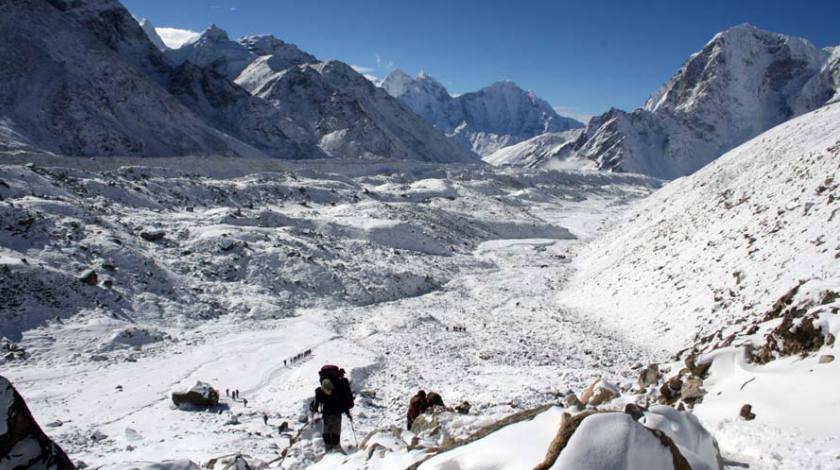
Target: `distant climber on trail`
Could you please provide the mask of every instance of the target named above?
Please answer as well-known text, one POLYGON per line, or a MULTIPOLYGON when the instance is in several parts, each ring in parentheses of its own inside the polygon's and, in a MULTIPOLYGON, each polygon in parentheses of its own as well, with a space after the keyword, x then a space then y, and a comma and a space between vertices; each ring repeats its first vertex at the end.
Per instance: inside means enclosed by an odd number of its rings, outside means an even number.
POLYGON ((341 450, 340 439, 342 420, 342 414, 346 414, 351 421, 350 410, 354 405, 354 400, 349 381, 345 376, 345 371, 333 365, 324 365, 319 372, 320 385, 315 391, 315 398, 310 405, 310 411, 322 413, 322 434, 325 445, 327 451, 341 450))
POLYGON ((410 431, 415 420, 419 415, 426 411, 429 405, 428 404, 426 392, 423 390, 419 390, 410 400, 407 415, 407 429, 410 431))

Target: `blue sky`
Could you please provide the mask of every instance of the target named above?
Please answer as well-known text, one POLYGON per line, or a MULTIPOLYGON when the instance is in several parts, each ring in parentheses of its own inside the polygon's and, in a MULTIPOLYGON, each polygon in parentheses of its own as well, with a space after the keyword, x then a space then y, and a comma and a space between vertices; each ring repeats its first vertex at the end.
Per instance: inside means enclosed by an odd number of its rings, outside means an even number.
POLYGON ((573 2, 542 0, 428 0, 416 1, 388 0, 122 0, 135 16, 148 18, 158 27, 172 27, 200 31, 213 22, 233 36, 269 32, 323 59, 337 59, 367 69, 372 74, 383 78, 395 66, 413 75, 423 69, 440 80, 453 93, 469 92, 498 80, 513 80, 569 114, 596 115, 613 106, 625 109, 637 107, 680 66, 689 54, 700 49, 716 32, 746 21, 767 30, 805 37, 821 47, 840 44, 840 31, 835 22, 840 16, 840 1, 706 0, 701 2, 594 0, 573 2))

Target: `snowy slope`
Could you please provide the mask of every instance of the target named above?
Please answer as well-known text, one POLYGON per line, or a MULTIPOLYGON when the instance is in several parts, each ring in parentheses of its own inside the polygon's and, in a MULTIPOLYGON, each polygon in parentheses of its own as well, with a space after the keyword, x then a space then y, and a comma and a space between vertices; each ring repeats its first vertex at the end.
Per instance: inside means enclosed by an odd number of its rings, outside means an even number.
POLYGON ((235 81, 255 95, 274 105, 288 120, 297 124, 316 140, 319 147, 328 155, 367 158, 385 157, 426 161, 459 162, 478 161, 477 156, 448 139, 421 118, 410 111, 383 90, 375 86, 348 65, 338 61, 316 62, 298 65, 293 62, 291 68, 287 56, 261 56, 245 69, 235 81))
POLYGON ((630 113, 614 109, 592 120, 574 146, 573 152, 577 157, 593 160, 599 169, 641 173, 668 179, 690 174, 739 144, 788 119, 821 106, 830 100, 837 90, 837 60, 831 49, 821 51, 806 40, 760 30, 750 25, 740 25, 719 33, 700 51, 692 55, 674 76, 649 98, 644 107, 630 113))
MULTIPOLYGON (((294 434, 304 426, 298 420, 317 381, 317 367, 326 362, 347 366, 357 390, 356 427, 360 439, 370 431, 404 423, 404 401, 418 386, 433 387, 454 404, 467 399, 475 406, 463 432, 525 408, 540 405, 604 372, 632 380, 625 364, 646 359, 646 351, 623 342, 587 319, 559 311, 550 295, 569 274, 568 250, 632 200, 647 194, 658 182, 635 176, 496 169, 486 165, 452 166, 406 162, 358 163, 228 159, 84 159, 69 166, 67 159, 40 157, 46 164, 0 167, 0 305, 0 332, 27 352, 23 359, 3 359, 4 373, 22 390, 40 423, 57 423, 47 431, 75 459, 94 465, 183 458, 202 460, 239 450, 270 460, 289 444, 275 427, 287 420, 294 434), (167 395, 174 386, 193 385, 199 379, 221 388, 239 388, 249 404, 224 398, 222 413, 183 412, 171 408, 167 395), (281 360, 311 348, 312 358, 285 367, 281 360), (269 413, 270 426, 263 425, 262 412, 269 413), (450 330, 456 325, 467 328, 462 334, 450 330), (90 440, 96 430, 108 437, 90 440)), ((315 432, 304 430, 305 440, 294 447, 286 468, 304 468, 322 456, 315 432)), ((345 431, 345 445, 352 445, 350 430, 345 431)))
MULTIPOLYGON (((500 166, 505 165, 527 167, 536 167, 556 157, 567 149, 570 145, 581 133, 581 128, 568 131, 556 133, 545 133, 519 143, 502 148, 485 157, 485 161, 493 165, 500 166)), ((574 162, 558 159, 554 161, 559 164, 567 164, 571 167, 577 167, 582 168, 592 166, 589 160, 574 162)))
MULTIPOLYGON (((74 20, 82 15, 75 10, 62 11, 44 2, 14 2, 5 6, 0 22, 0 56, 6 65, 0 69, 0 121, 8 131, 2 133, 11 140, 1 146, 13 149, 25 144, 49 151, 74 155, 108 155, 112 154, 160 156, 209 153, 259 156, 261 152, 206 124, 145 74, 156 73, 155 56, 157 51, 130 15, 125 41, 116 42, 114 36, 102 28, 86 29, 74 20), (112 42, 113 48, 102 42, 104 38, 112 42)), ((91 3, 90 8, 95 16, 102 4, 91 3)), ((120 16, 119 28, 125 27, 120 16)))
MULTIPOLYGON (((230 79, 252 94, 255 100, 269 104, 273 116, 257 119, 257 123, 274 122, 298 145, 305 149, 314 148, 324 156, 339 158, 387 158, 450 162, 468 162, 477 160, 476 156, 447 140, 424 121, 408 111, 386 93, 370 85, 363 76, 344 63, 336 61, 322 62, 292 45, 270 36, 247 36, 233 42, 219 27, 212 26, 196 40, 176 49, 167 51, 167 58, 184 68, 194 64, 208 68, 230 79)), ((250 113, 241 113, 246 118, 250 113)))
POLYGON ((241 43, 229 40, 224 32, 215 27, 179 49, 161 52, 127 10, 114 0, 53 1, 49 3, 19 2, 11 6, 3 19, 4 44, 16 45, 0 48, 3 60, 13 65, 4 68, 0 93, 6 103, 0 116, 4 150, 15 152, 36 149, 72 155, 128 155, 161 156, 205 154, 293 159, 314 158, 385 158, 451 162, 477 161, 478 157, 456 145, 382 91, 367 86, 360 75, 337 62, 325 63, 313 62, 309 70, 318 73, 312 88, 298 87, 280 93, 283 85, 273 71, 316 60, 296 47, 268 36, 245 37, 241 43), (277 106, 279 99, 256 96, 229 80, 258 58, 273 70, 269 78, 279 82, 273 94, 294 93, 294 106, 277 106), (77 46, 64 54, 68 42, 77 46))
POLYGON ((511 82, 507 81, 495 83, 478 91, 452 97, 441 83, 422 71, 414 79, 399 69, 392 72, 382 83, 382 87, 436 127, 481 155, 486 156, 499 149, 547 132, 557 132, 582 127, 582 124, 570 118, 559 116, 548 103, 538 97, 532 92, 526 92, 511 82))
POLYGON ((672 352, 685 346, 696 336, 701 336, 739 319, 762 314, 780 297, 802 280, 840 277, 840 211, 837 207, 840 152, 840 105, 834 103, 781 125, 734 149, 693 176, 674 181, 635 208, 617 229, 587 249, 581 263, 582 274, 567 294, 569 302, 601 316, 641 342, 649 342, 672 352))

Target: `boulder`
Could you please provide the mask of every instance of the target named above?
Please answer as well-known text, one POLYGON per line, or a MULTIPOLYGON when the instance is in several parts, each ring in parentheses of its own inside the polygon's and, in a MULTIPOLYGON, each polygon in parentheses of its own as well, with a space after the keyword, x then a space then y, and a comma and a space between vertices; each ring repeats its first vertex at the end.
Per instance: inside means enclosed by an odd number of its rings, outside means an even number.
POLYGON ((752 412, 752 406, 749 404, 744 404, 741 408, 739 414, 739 416, 746 420, 751 420, 755 419, 756 415, 752 412))
POLYGON ((87 285, 91 286, 95 286, 99 283, 97 273, 93 270, 85 270, 79 277, 79 281, 87 285))
POLYGON ((641 370, 638 380, 638 384, 639 388, 643 390, 648 387, 657 383, 661 376, 658 365, 656 364, 652 364, 647 367, 641 370))
POLYGON ((680 390, 680 398, 688 404, 692 404, 701 399, 706 393, 704 389, 702 388, 703 382, 700 378, 693 376, 684 381, 680 390))
POLYGON ((584 468, 591 470, 606 470, 630 468, 692 470, 688 462, 672 439, 662 431, 646 428, 624 413, 602 413, 589 411, 573 416, 564 413, 559 430, 551 443, 543 461, 535 466, 534 470, 558 469, 563 470, 576 470, 584 468), (605 452, 605 449, 622 449, 621 452, 605 452))
POLYGON ((469 414, 472 406, 468 401, 465 401, 455 407, 455 411, 460 414, 469 414))
POLYGON ((825 354, 827 355, 821 355, 819 358, 818 363, 821 364, 826 364, 834 361, 835 357, 832 355, 825 354))
POLYGON ((664 383, 659 390, 660 394, 659 401, 660 403, 669 405, 675 403, 680 397, 683 383, 679 376, 674 376, 664 383))
POLYGON ((247 455, 237 453, 215 458, 209 460, 205 467, 211 470, 262 470, 268 468, 268 464, 263 461, 247 455))
POLYGON ((161 231, 144 231, 140 233, 140 237, 145 240, 151 242, 156 242, 165 239, 165 232, 161 231))
POLYGON ((76 469, 73 464, 61 448, 49 439, 36 422, 20 394, 5 377, 0 376, 0 416, 3 420, 0 426, 0 468, 36 470, 55 469, 59 470, 76 469))
POLYGON ((189 409, 190 408, 205 408, 217 406, 219 402, 219 392, 206 383, 198 381, 190 390, 183 392, 176 391, 172 393, 172 399, 174 404, 179 408, 189 409))
POLYGON ((563 400, 563 404, 565 408, 576 408, 583 409, 584 405, 577 396, 577 395, 573 393, 569 393, 563 400))
POLYGON ((613 384, 599 378, 587 387, 582 393, 580 397, 581 402, 591 406, 598 406, 611 400, 620 394, 619 389, 613 384))
POLYGON ((692 375, 699 378, 705 378, 711 365, 711 361, 705 360, 706 361, 698 360, 696 354, 691 354, 686 358, 685 363, 686 367, 691 374, 692 375))

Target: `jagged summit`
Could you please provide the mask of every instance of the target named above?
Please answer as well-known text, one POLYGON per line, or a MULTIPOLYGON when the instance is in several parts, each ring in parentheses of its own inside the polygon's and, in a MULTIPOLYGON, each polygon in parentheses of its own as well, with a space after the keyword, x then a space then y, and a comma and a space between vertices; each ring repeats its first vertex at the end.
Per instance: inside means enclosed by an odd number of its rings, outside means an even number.
POLYGON ((164 51, 168 49, 161 37, 158 34, 153 24, 147 19, 143 18, 138 21, 139 24, 150 40, 159 50, 164 51))
POLYGON ((499 81, 477 91, 453 97, 442 84, 426 72, 421 72, 414 78, 397 68, 383 81, 382 88, 399 99, 437 128, 479 154, 486 156, 499 149, 547 132, 556 132, 582 127, 582 123, 558 115, 551 106, 533 93, 522 89, 512 81, 499 81))
POLYGON ((229 37, 226 31, 214 24, 212 24, 200 34, 199 40, 204 39, 214 41, 228 41, 229 37))
MULTIPOLYGON (((750 24, 740 24, 717 34, 699 51, 691 55, 675 74, 650 97, 642 108, 629 112, 613 109, 592 119, 579 139, 553 158, 573 158, 591 161, 594 167, 604 170, 642 173, 662 178, 671 179, 693 173, 732 148, 778 124, 828 103, 836 96, 839 80, 838 61, 832 61, 832 49, 821 50, 807 40, 762 30, 750 24)), ((530 157, 516 160, 534 162, 530 157)))

